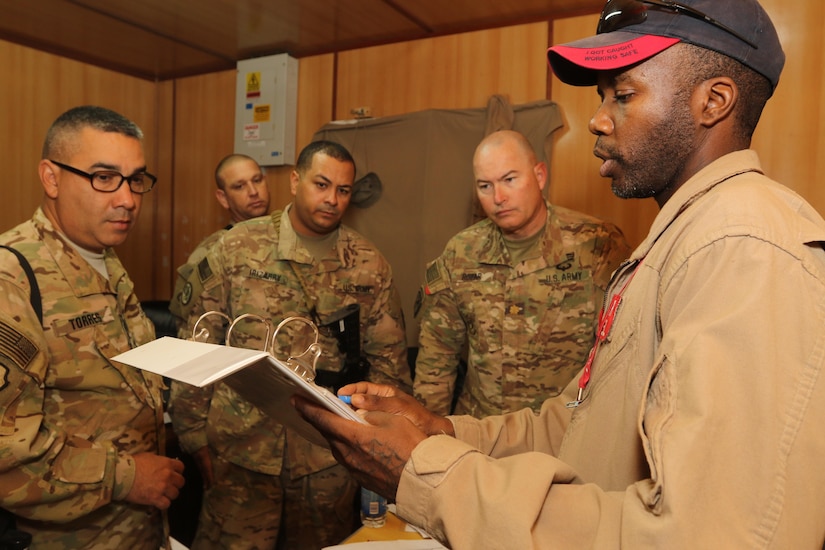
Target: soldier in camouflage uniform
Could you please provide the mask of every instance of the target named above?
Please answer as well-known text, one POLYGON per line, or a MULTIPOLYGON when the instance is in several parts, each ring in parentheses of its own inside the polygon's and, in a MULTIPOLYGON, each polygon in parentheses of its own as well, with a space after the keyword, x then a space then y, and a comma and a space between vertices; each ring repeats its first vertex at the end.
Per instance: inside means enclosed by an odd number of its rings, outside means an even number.
POLYGON ((270 198, 265 172, 253 158, 242 154, 230 154, 220 161, 215 170, 216 198, 220 205, 230 213, 231 224, 205 237, 192 252, 185 263, 178 268, 176 285, 170 305, 170 311, 180 320, 179 328, 184 329, 188 315, 188 309, 182 303, 191 304, 191 296, 183 296, 186 280, 200 260, 204 258, 210 247, 218 241, 221 236, 235 224, 256 217, 265 215, 269 212, 270 198))
POLYGON ((33 535, 32 549, 158 549, 168 545, 163 512, 183 484, 183 463, 163 456, 162 378, 110 360, 113 356, 154 339, 154 328, 141 309, 131 281, 111 247, 123 242, 139 213, 143 194, 151 189, 156 179, 146 172, 140 128, 119 114, 98 107, 79 107, 62 114, 49 129, 38 171, 45 192, 43 202, 32 218, 0 236, 0 242, 23 254, 36 276, 32 285, 19 260, 8 251, 0 250, 0 504, 17 515, 18 528, 33 535), (42 306, 42 321, 38 317, 37 306, 42 306))
MULTIPOLYGON (((407 363, 404 322, 390 267, 374 245, 340 222, 348 205, 355 173, 354 162, 346 149, 332 142, 313 142, 301 152, 291 179, 292 203, 283 211, 237 224, 219 240, 188 278, 193 300, 189 317, 189 331, 204 312, 221 311, 233 318, 250 313, 270 319, 275 326, 287 316, 302 316, 322 325, 347 305, 359 304, 360 346, 369 365, 367 378, 410 389, 411 381, 407 363)), ((356 526, 356 484, 326 448, 315 446, 262 413, 223 383, 200 389, 173 382, 170 415, 183 447, 205 466, 204 477, 211 486, 206 492, 193 548, 275 548, 280 529, 281 548, 311 549, 338 543, 356 526)), ((327 385, 340 385, 345 361, 336 340, 321 331, 320 342, 324 350, 317 367, 334 375, 327 385)), ((307 324, 287 324, 287 337, 278 339, 274 352, 280 358, 301 353, 307 347, 307 324)), ((232 330, 232 345, 262 349, 264 336, 260 323, 243 323, 232 330)), ((198 326, 208 328, 213 341, 223 341, 223 328, 207 318, 198 326)))
POLYGON ((546 164, 537 162, 533 149, 523 135, 510 131, 500 131, 487 136, 477 148, 473 162, 478 199, 488 218, 458 233, 448 243, 442 255, 426 267, 425 285, 419 293, 421 322, 414 391, 417 398, 429 409, 439 414, 469 414, 480 418, 528 407, 538 412, 546 397, 559 394, 584 363, 594 339, 594 324, 612 271, 630 252, 621 232, 616 226, 564 208, 551 206, 541 195, 547 178, 546 164), (460 359, 467 349, 467 372, 455 408, 451 411, 460 359))

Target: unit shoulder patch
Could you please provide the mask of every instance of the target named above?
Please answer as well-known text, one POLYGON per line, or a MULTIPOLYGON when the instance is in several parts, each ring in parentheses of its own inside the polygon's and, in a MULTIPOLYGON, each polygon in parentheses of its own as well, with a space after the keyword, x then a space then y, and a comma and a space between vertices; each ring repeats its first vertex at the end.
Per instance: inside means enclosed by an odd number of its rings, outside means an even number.
POLYGON ((428 264, 425 273, 425 282, 424 291, 427 295, 431 295, 445 289, 449 288, 450 284, 446 268, 441 259, 437 259, 428 264))

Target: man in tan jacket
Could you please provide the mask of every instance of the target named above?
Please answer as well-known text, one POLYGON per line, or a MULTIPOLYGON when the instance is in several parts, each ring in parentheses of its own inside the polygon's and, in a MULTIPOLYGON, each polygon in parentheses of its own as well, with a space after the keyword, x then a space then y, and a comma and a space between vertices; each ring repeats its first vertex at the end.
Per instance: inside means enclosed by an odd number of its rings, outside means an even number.
POLYGON ((825 484, 823 424, 825 420, 825 220, 802 198, 764 175, 749 142, 764 105, 777 84, 785 59, 773 24, 756 0, 684 0, 680 3, 625 0, 610 0, 605 6, 596 36, 549 49, 550 65, 564 83, 596 86, 602 102, 588 125, 597 138, 594 153, 604 161, 599 173, 611 179, 614 193, 622 198, 655 198, 661 209, 647 237, 612 278, 593 353, 565 400, 548 400, 537 417, 529 410, 483 419, 433 416, 400 392, 364 383, 341 388, 364 413, 371 427, 346 421, 301 401, 295 401, 302 413, 325 432, 335 452, 363 484, 396 500, 399 515, 455 548, 634 548, 667 549, 728 548, 821 549, 825 540, 825 484))

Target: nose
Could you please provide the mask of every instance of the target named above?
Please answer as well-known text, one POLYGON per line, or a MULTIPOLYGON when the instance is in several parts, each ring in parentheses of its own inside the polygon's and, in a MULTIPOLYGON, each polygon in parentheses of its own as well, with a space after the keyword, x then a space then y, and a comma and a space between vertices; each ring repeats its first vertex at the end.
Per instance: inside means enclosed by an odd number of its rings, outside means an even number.
POLYGON ((337 206, 338 202, 338 191, 336 187, 332 185, 329 185, 326 191, 325 198, 325 202, 333 206, 337 206))
POLYGON ((130 210, 134 210, 137 205, 139 195, 132 192, 128 184, 125 180, 113 194, 113 203, 115 207, 121 207, 130 210))
POLYGON ((493 199, 495 204, 499 205, 503 203, 507 200, 507 195, 503 186, 498 185, 494 185, 494 190, 493 199))
POLYGON ((588 124, 589 131, 596 136, 611 134, 614 129, 613 119, 611 118, 608 113, 603 103, 593 115, 588 124))
POLYGON ((259 189, 257 185, 253 182, 249 182, 248 185, 248 194, 253 197, 258 195, 259 193, 259 189))

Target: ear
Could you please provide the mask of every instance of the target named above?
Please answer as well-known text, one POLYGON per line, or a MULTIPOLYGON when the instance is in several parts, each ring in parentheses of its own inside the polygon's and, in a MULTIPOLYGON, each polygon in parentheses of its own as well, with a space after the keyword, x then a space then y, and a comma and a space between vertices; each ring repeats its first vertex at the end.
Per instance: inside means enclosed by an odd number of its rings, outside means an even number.
POLYGON ((735 82, 730 77, 720 76, 705 81, 698 87, 699 95, 702 102, 702 109, 699 124, 709 128, 731 117, 739 98, 739 91, 735 82))
POLYGON ((545 187, 547 179, 547 167, 545 162, 539 162, 534 166, 533 170, 537 180, 540 189, 543 190, 545 187))
POLYGON ((218 202, 224 209, 229 210, 230 207, 224 190, 220 189, 216 189, 215 195, 218 202))
POLYGON ((38 173, 46 195, 49 198, 53 200, 57 198, 58 194, 59 183, 54 166, 49 161, 42 159, 38 165, 38 173))
POLYGON ((297 188, 300 181, 300 177, 297 170, 293 170, 290 175, 290 186, 291 193, 294 197, 297 192, 297 188))

